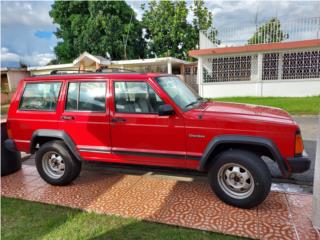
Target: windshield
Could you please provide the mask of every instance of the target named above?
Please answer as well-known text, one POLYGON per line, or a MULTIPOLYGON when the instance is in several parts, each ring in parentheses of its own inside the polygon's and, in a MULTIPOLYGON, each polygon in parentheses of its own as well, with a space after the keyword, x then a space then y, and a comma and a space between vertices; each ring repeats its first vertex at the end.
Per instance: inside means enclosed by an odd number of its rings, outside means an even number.
POLYGON ((184 110, 190 109, 194 105, 202 100, 202 98, 196 93, 183 83, 178 77, 172 76, 165 76, 161 77, 157 77, 156 79, 158 83, 174 102, 184 110))

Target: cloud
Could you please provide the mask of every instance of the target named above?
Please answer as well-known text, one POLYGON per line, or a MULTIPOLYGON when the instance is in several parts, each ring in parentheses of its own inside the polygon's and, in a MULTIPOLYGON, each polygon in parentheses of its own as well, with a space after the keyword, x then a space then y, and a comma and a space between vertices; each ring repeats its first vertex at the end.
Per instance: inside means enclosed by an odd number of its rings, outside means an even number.
POLYGON ((11 52, 8 48, 4 47, 1 47, 1 66, 8 66, 6 65, 14 66, 18 66, 20 61, 30 66, 40 66, 45 65, 51 61, 49 60, 55 59, 55 55, 52 53, 39 53, 35 52, 29 55, 18 55, 17 53, 11 52), (15 64, 12 63, 17 63, 15 64))
POLYGON ((1 42, 2 66, 8 65, 9 66, 18 66, 20 60, 31 66, 47 64, 54 56, 53 50, 57 43, 57 40, 53 33, 56 29, 56 25, 54 25, 49 15, 49 10, 50 12, 52 2, 45 1, 41 2, 31 1, 23 1, 19 2, 11 1, 2 2, 1 7, 1 42))
POLYGON ((18 62, 20 60, 20 56, 15 53, 10 52, 8 48, 2 47, 1 48, 1 62, 18 62))
POLYGON ((41 29, 41 28, 46 29, 55 29, 55 27, 50 16, 49 16, 48 12, 52 3, 51 1, 35 2, 37 1, 28 2, 30 1, 3 1, 1 7, 1 25, 4 26, 10 25, 11 26, 16 24, 19 25, 23 25, 29 27, 41 29))
MULTIPOLYGON (((1 1, 1 53, 2 65, 14 62, 17 64, 22 60, 31 66, 38 65, 44 65, 54 57, 54 48, 57 43, 57 39, 52 33, 56 31, 56 26, 53 22, 49 14, 53 1, 1 1)), ((248 1, 244 0, 238 1, 230 1, 217 0, 213 1, 206 1, 205 4, 212 13, 214 17, 213 21, 214 25, 220 32, 224 29, 234 27, 236 30, 238 25, 251 25, 255 23, 255 16, 258 15, 258 23, 264 22, 275 16, 279 17, 281 21, 291 19, 315 17, 319 16, 320 8, 320 1, 248 1)), ((136 13, 139 20, 141 20, 143 13, 141 6, 144 2, 147 6, 147 0, 127 0, 126 2, 133 8, 136 13)), ((193 15, 189 11, 188 20, 191 23, 193 15)), ((187 0, 188 9, 193 3, 193 1, 187 0)), ((239 37, 235 33, 233 37, 239 37)))

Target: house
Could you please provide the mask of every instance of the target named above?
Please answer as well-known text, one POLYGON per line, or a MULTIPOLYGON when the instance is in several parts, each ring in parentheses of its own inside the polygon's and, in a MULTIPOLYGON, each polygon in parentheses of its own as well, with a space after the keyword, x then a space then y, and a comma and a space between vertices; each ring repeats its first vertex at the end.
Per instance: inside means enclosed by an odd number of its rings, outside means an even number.
POLYGON ((38 75, 49 74, 54 71, 77 72, 86 71, 90 71, 94 72, 101 67, 106 67, 110 69, 125 69, 133 71, 142 72, 153 72, 173 74, 178 75, 182 80, 186 80, 189 85, 197 91, 196 75, 193 74, 193 71, 188 71, 194 66, 196 66, 196 63, 193 63, 172 57, 167 57, 144 59, 122 60, 110 60, 100 56, 96 56, 91 54, 87 52, 84 52, 77 58, 71 63, 34 67, 29 67, 28 69, 32 75, 38 75), (185 68, 188 72, 186 77, 185 68))
POLYGON ((28 70, 24 68, 1 68, 1 104, 9 103, 11 96, 15 90, 20 80, 25 77, 30 76, 30 74, 28 70))
POLYGON ((184 61, 176 58, 170 57, 155 58, 145 59, 121 60, 109 60, 103 57, 93 55, 87 52, 84 52, 77 58, 71 63, 34 67, 29 67, 28 69, 32 75, 37 75, 50 74, 53 70, 70 71, 95 71, 101 67, 115 68, 126 69, 134 71, 143 72, 157 72, 181 75, 183 75, 184 70, 184 66, 190 64, 190 62, 184 61))
POLYGON ((277 22, 274 24, 270 22, 263 23, 259 26, 251 24, 220 28, 217 32, 209 31, 199 31, 199 45, 200 49, 190 51, 189 55, 198 59, 197 81, 200 95, 204 97, 254 96, 285 96, 287 97, 320 95, 320 34, 319 36, 320 17, 312 17, 314 18, 299 19, 277 22))
POLYGON ((320 38, 313 40, 308 40, 288 42, 270 43, 230 47, 220 47, 195 50, 190 51, 189 55, 198 59, 198 74, 197 79, 199 86, 199 92, 201 96, 206 97, 250 96, 305 96, 320 95, 320 38))

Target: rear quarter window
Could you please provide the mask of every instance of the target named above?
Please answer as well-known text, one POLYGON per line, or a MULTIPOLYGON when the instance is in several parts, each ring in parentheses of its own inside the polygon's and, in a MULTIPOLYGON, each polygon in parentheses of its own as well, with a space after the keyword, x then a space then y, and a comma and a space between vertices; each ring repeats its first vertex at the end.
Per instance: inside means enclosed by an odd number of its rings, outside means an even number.
POLYGON ((51 82, 49 83, 27 83, 20 101, 19 109, 21 110, 46 111, 55 111, 57 104, 60 91, 61 87, 61 82, 51 82))

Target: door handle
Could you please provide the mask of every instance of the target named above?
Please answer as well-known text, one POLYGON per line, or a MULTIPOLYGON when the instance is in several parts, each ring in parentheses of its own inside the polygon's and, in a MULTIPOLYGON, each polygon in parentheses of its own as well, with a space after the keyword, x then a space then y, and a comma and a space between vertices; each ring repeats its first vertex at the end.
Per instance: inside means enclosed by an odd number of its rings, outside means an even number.
POLYGON ((122 122, 126 122, 126 119, 124 118, 112 118, 111 122, 112 121, 114 123, 122 122))
POLYGON ((73 120, 76 119, 72 116, 62 116, 62 119, 65 120, 73 120))

